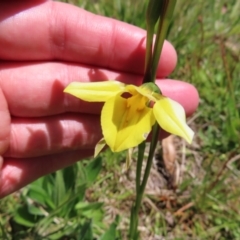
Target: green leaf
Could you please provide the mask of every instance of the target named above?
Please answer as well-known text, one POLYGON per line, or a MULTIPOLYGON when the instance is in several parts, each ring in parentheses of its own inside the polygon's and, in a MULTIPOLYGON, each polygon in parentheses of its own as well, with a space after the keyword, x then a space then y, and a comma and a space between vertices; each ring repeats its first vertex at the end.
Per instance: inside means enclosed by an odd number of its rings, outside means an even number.
POLYGON ((114 221, 110 226, 108 230, 101 236, 100 240, 114 240, 118 239, 117 236, 117 228, 119 221, 119 216, 117 216, 114 221))
POLYGON ((42 208, 37 207, 33 205, 30 205, 29 203, 28 208, 28 212, 33 215, 45 216, 45 214, 47 211, 42 209, 42 208))
POLYGON ((103 217, 103 208, 102 210, 103 203, 98 202, 94 203, 83 202, 79 202, 75 207, 79 211, 81 215, 94 220, 97 221, 101 220, 103 217))
POLYGON ((75 187, 76 183, 77 173, 78 175, 77 169, 75 165, 68 167, 64 169, 63 176, 64 174, 64 179, 66 191, 73 189, 75 187))
POLYGON ((57 206, 61 204, 63 200, 65 195, 66 195, 66 191, 64 178, 63 175, 63 170, 60 170, 56 172, 55 182, 55 186, 53 190, 53 193, 54 201, 56 205, 57 206))
POLYGON ((83 184, 79 185, 76 191, 76 193, 78 196, 78 201, 82 201, 83 200, 85 196, 85 192, 87 188, 86 184, 83 184))
POLYGON ((19 207, 16 212, 15 212, 13 217, 15 222, 16 222, 21 225, 28 227, 33 227, 35 224, 36 220, 33 215, 32 215, 28 212, 28 208, 25 204, 25 206, 19 207))
POLYGON ((79 202, 76 206, 75 205, 76 209, 81 209, 82 211, 86 211, 90 210, 97 209, 101 208, 103 205, 104 204, 99 202, 93 203, 83 202, 79 202))
POLYGON ((92 224, 91 221, 86 221, 88 222, 85 222, 81 229, 81 230, 78 240, 93 240, 92 228, 92 224))
POLYGON ((98 175, 102 168, 102 158, 99 156, 97 157, 88 164, 85 169, 86 170, 87 182, 88 184, 92 184, 96 179, 98 175))
POLYGON ((43 187, 44 186, 34 185, 36 184, 32 184, 30 185, 29 186, 29 192, 28 190, 27 197, 28 197, 40 204, 45 206, 46 205, 52 209, 56 208, 55 207, 55 204, 53 202, 51 198, 51 195, 48 194, 43 187))

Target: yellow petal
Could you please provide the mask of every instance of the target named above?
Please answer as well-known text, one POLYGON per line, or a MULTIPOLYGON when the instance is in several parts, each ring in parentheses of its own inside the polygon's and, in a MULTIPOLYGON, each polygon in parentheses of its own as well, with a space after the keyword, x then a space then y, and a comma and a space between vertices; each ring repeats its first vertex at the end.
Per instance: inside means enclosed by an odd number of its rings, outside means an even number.
POLYGON ((144 107, 140 106, 140 110, 138 105, 141 100, 142 96, 138 94, 137 96, 131 96, 134 98, 128 99, 121 97, 121 94, 119 94, 107 100, 103 107, 101 117, 101 122, 104 138, 106 142, 109 146, 113 152, 117 152, 134 147, 144 141, 151 130, 152 125, 156 122, 151 108, 144 107))
POLYGON ((156 119, 159 124, 164 130, 168 132, 179 136, 183 138, 189 143, 191 143, 193 138, 194 133, 191 128, 190 129, 186 123, 186 121, 185 112, 182 106, 178 103, 166 97, 162 97, 154 104, 153 108, 153 112, 156 119))
POLYGON ((122 83, 117 81, 104 81, 102 82, 89 82, 85 83, 81 82, 73 82, 68 85, 64 90, 64 92, 68 93, 76 97, 89 102, 104 102, 108 99, 124 89, 126 85, 122 83))

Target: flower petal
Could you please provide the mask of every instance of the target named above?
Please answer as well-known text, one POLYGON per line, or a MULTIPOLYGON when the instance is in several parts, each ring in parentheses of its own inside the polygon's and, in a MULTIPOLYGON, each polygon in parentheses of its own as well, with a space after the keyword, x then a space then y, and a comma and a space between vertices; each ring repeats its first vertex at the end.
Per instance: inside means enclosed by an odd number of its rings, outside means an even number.
POLYGON ((153 112, 156 119, 160 126, 166 131, 173 134, 180 136, 185 139, 188 143, 191 143, 193 138, 194 133, 190 127, 186 124, 186 121, 185 112, 182 106, 178 103, 166 97, 162 97, 154 104, 153 108, 153 112))
POLYGON ((64 90, 64 92, 68 93, 76 97, 89 102, 104 102, 111 97, 115 95, 119 92, 124 90, 125 86, 126 85, 122 83, 117 81, 105 81, 101 82, 89 82, 85 83, 81 82, 73 82, 68 85, 64 90))
POLYGON ((96 144, 94 152, 94 158, 98 156, 99 154, 103 149, 106 145, 106 142, 104 138, 102 138, 102 140, 101 138, 97 144, 96 144))
POLYGON ((129 97, 128 99, 121 97, 121 94, 117 94, 117 95, 107 100, 103 107, 101 117, 101 122, 104 138, 106 142, 109 146, 113 152, 117 152, 134 147, 144 141, 151 130, 152 126, 155 122, 155 119, 151 108, 144 107, 139 110, 138 108, 138 104, 142 97, 141 95, 133 96, 131 103, 129 105, 129 97))
POLYGON ((127 151, 126 162, 125 166, 125 170, 128 170, 132 162, 132 157, 134 148, 129 148, 127 151))

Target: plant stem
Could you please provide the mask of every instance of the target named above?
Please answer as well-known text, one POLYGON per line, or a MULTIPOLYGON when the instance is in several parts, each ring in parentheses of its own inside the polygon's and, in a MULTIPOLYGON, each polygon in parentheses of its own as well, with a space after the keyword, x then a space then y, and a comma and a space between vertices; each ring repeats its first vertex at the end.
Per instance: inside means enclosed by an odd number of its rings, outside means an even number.
POLYGON ((161 0, 163 1, 155 0, 150 0, 147 12, 147 20, 146 18, 147 26, 147 41, 146 48, 145 69, 145 73, 143 81, 144 83, 149 82, 155 82, 156 74, 158 66, 159 60, 163 45, 168 29, 172 16, 176 4, 176 0, 161 0), (158 19, 159 21, 156 36, 154 47, 152 50, 153 37, 154 29, 158 19))
POLYGON ((136 193, 138 193, 140 189, 141 183, 141 178, 142 164, 144 157, 145 148, 146 144, 146 141, 142 142, 138 147, 138 156, 136 172, 136 193))
POLYGON ((143 158, 144 158, 145 142, 139 145, 138 158, 136 173, 136 198, 135 203, 132 208, 131 211, 130 224, 129 239, 134 240, 138 239, 139 234, 137 229, 138 225, 138 215, 140 208, 143 196, 152 165, 153 158, 155 150, 158 140, 159 131, 159 127, 157 123, 153 126, 152 137, 152 141, 151 141, 149 153, 146 166, 145 169, 142 182, 141 181, 141 174, 143 158))
POLYGON ((143 195, 147 182, 150 172, 154 155, 156 147, 158 142, 158 138, 160 130, 158 123, 155 123, 154 128, 153 126, 152 136, 152 140, 150 146, 149 154, 148 156, 147 163, 144 174, 143 179, 140 190, 141 194, 143 195))
MULTIPOLYGON (((136 199, 139 199, 139 196, 141 184, 141 179, 142 165, 144 157, 145 148, 146 144, 146 141, 143 141, 138 147, 138 156, 136 170, 136 199)), ((138 208, 136 208, 136 200, 135 203, 132 208, 131 211, 130 224, 129 235, 130 239, 137 239, 137 235, 138 217, 138 208)))
MULTIPOLYGON (((145 60, 145 72, 144 76, 143 83, 151 82, 155 83, 156 74, 159 60, 162 48, 173 12, 177 0, 149 0, 148 8, 146 13, 147 33, 146 53, 145 60), (159 20, 154 49, 152 49, 154 33, 155 25, 159 20)), ((139 238, 138 225, 138 215, 140 208, 144 192, 150 172, 152 164, 154 154, 156 146, 158 141, 159 131, 159 127, 157 123, 153 126, 152 135, 152 139, 146 166, 144 172, 143 178, 141 183, 142 168, 143 158, 144 160, 145 141, 139 145, 138 150, 138 157, 136 171, 136 198, 135 202, 132 207, 131 212, 129 234, 129 239, 133 240, 137 240, 139 238)))
POLYGON ((145 83, 150 81, 148 80, 152 78, 152 55, 153 57, 152 50, 154 33, 154 29, 157 22, 159 18, 159 13, 161 12, 161 8, 162 2, 163 1, 149 0, 149 2, 146 14, 147 35, 146 47, 145 62, 145 73, 143 82, 145 83))
POLYGON ((162 5, 159 22, 155 41, 153 54, 152 59, 152 65, 151 63, 152 68, 151 73, 152 71, 152 77, 150 80, 151 82, 155 82, 155 78, 158 66, 159 60, 163 45, 168 29, 172 16, 176 4, 176 0, 164 0, 162 4, 162 5))

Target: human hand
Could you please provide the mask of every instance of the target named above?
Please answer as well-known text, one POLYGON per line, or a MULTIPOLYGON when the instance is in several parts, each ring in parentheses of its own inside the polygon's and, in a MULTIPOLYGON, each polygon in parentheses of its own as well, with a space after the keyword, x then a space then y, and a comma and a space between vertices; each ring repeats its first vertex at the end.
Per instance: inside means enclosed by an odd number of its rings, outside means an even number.
MULTIPOLYGON (((99 122, 100 104, 87 103, 63 93, 63 89, 72 81, 98 81, 112 79, 139 85, 143 77, 145 46, 145 31, 122 22, 89 13, 81 9, 64 3, 42 0, 34 1, 28 0, 26 1, 5 1, 0 4, 0 132, 0 162, 2 166, 0 181, 0 197, 5 196, 44 175, 70 165, 79 160, 92 155, 96 144, 101 137, 101 131, 99 122)), ((165 79, 175 68, 177 57, 174 49, 169 43, 165 42, 161 57, 157 75, 159 80, 157 81, 164 95, 168 96, 182 104, 187 114, 191 115, 195 110, 198 104, 198 95, 196 90, 192 85, 179 81, 165 79)))

